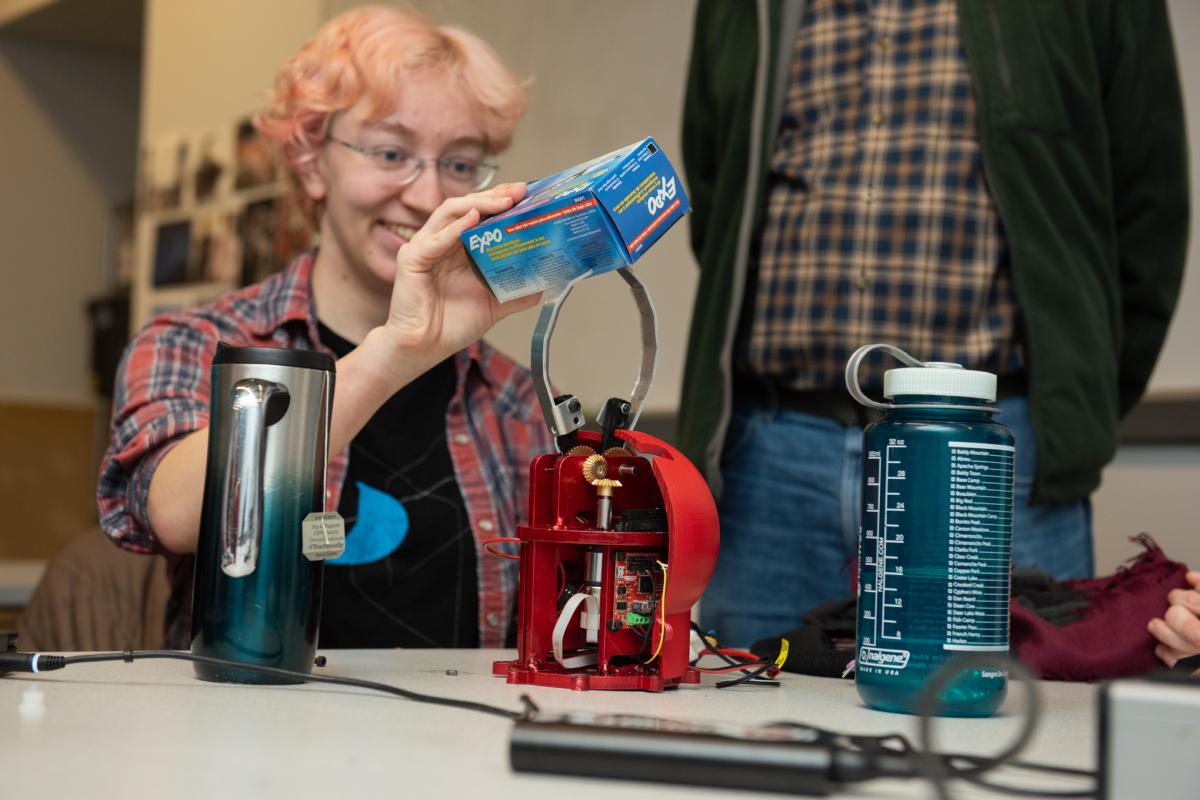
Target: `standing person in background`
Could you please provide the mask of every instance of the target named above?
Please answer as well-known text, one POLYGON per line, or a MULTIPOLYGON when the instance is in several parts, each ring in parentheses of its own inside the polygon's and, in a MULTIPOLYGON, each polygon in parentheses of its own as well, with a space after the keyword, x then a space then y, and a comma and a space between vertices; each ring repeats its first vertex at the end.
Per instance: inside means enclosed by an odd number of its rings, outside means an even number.
MULTIPOLYGON (((681 400, 680 445, 705 472, 720 500, 722 547, 716 572, 702 603, 703 624, 737 645, 793 627, 819 602, 847 595, 857 540, 862 427, 873 418, 844 391, 843 369, 850 354, 863 343, 889 342, 926 361, 948 361, 999 375, 1001 422, 1013 430, 1018 445, 1013 560, 1063 579, 1093 572, 1089 495, 1115 450, 1117 422, 1140 398, 1162 344, 1182 279, 1189 220, 1186 139, 1170 26, 1164 0, 1035 3, 1024 0, 832 0, 725 2, 702 0, 697 11, 683 132, 685 164, 693 201, 692 242, 701 270, 681 400)), ((878 396, 884 363, 868 361, 862 380, 878 396)))
POLYGON ((208 431, 210 368, 217 342, 318 350, 338 358, 326 506, 341 511, 348 529, 346 554, 326 564, 321 647, 503 646, 514 626, 516 570, 511 561, 483 557, 482 541, 514 529, 526 503, 529 462, 551 448, 528 372, 480 341, 497 320, 537 302, 536 296, 500 305, 473 274, 457 235, 484 216, 503 211, 525 195, 524 185, 502 185, 484 192, 497 168, 492 158, 508 146, 526 103, 524 88, 484 42, 464 30, 435 26, 420 15, 388 8, 357 8, 329 22, 281 68, 269 108, 255 122, 281 149, 319 233, 319 246, 268 279, 204 307, 158 317, 130 343, 118 375, 110 446, 103 462, 98 494, 102 526, 119 545, 134 551, 168 553, 173 588, 166 619, 168 647, 188 646, 191 558, 197 546, 208 431))

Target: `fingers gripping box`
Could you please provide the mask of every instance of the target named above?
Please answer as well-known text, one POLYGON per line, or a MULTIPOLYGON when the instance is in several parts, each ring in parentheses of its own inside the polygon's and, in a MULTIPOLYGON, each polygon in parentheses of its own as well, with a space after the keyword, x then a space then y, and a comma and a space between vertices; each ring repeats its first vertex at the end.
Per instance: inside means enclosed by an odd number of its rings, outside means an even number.
POLYGON ((500 301, 507 301, 562 284, 590 270, 596 275, 635 263, 677 220, 691 209, 676 171, 651 137, 622 149, 529 184, 527 197, 514 207, 464 232, 460 237, 488 286, 500 301))

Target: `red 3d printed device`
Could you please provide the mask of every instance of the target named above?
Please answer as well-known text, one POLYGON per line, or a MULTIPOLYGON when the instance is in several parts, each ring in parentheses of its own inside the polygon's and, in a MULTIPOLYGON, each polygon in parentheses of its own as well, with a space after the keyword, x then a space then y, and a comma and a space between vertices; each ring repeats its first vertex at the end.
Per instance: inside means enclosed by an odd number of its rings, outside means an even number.
POLYGON ((528 524, 518 527, 520 578, 517 660, 494 662, 494 674, 506 676, 509 683, 587 689, 660 691, 683 683, 698 683, 699 673, 689 666, 691 609, 705 588, 716 563, 719 535, 716 507, 702 475, 675 448, 657 438, 634 431, 643 401, 653 381, 657 350, 656 319, 651 299, 628 267, 617 271, 631 289, 641 318, 642 360, 640 374, 630 399, 610 398, 599 416, 600 432, 585 431, 581 403, 572 395, 552 396, 548 372, 549 343, 559 311, 574 285, 592 273, 582 274, 543 301, 533 340, 532 367, 540 404, 558 451, 538 456, 531 465, 528 524))

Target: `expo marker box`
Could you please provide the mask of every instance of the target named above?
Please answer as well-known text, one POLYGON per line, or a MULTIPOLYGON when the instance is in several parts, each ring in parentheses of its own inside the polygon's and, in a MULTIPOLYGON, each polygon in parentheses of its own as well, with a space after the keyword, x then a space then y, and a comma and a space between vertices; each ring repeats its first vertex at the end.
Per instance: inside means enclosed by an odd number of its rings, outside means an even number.
POLYGON ((635 263, 671 226, 691 209, 677 173, 652 137, 621 149, 529 184, 527 197, 507 211, 492 217, 463 233, 460 238, 485 282, 500 301, 507 301, 565 283, 590 270, 596 275, 635 263))

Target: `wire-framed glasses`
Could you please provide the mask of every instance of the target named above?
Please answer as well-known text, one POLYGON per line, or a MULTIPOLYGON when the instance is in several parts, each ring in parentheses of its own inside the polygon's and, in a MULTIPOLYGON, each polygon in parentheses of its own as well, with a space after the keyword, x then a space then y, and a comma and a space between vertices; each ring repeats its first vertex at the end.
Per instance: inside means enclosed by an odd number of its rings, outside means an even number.
POLYGON ((376 169, 396 175, 400 185, 405 186, 415 181, 426 165, 435 165, 441 185, 448 194, 463 194, 484 189, 490 184, 498 168, 498 164, 485 158, 466 155, 449 155, 436 158, 427 158, 416 156, 401 148, 394 146, 361 146, 328 134, 327 139, 364 156, 376 169))

